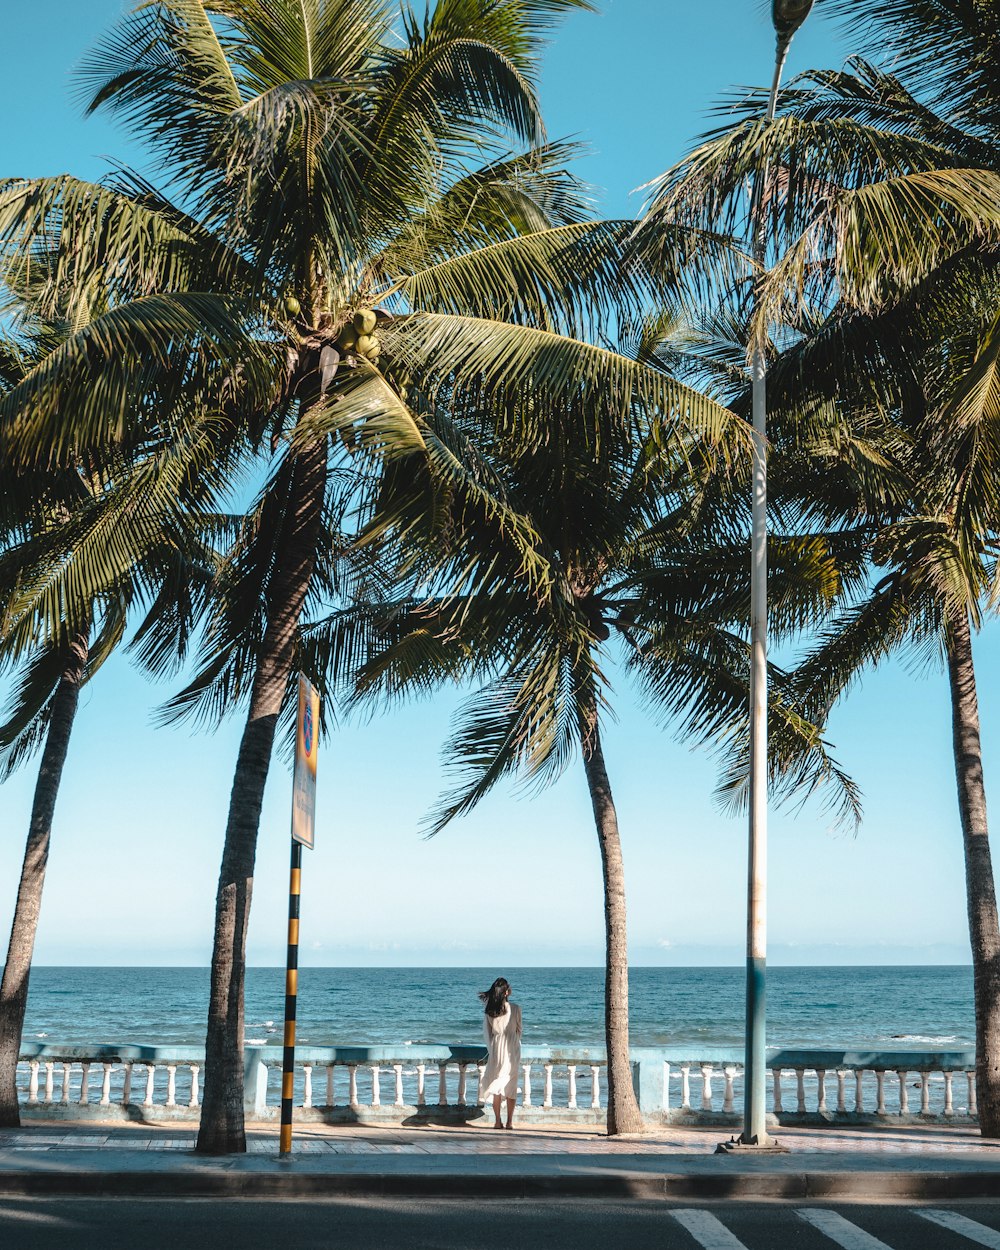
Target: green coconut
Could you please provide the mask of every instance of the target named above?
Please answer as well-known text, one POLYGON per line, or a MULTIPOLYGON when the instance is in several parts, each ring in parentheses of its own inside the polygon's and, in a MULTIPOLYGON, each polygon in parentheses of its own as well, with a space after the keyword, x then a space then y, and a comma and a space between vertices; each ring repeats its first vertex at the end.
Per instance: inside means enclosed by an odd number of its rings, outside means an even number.
POLYGON ((340 332, 336 341, 338 347, 348 352, 355 350, 358 342, 358 337, 352 326, 345 326, 340 332))
POLYGON ((377 319, 374 311, 367 309, 361 309, 354 315, 353 322, 354 327, 359 336, 370 335, 374 330, 377 323, 377 319))
POLYGON ((363 334, 358 336, 356 349, 360 354, 370 358, 378 354, 380 347, 380 343, 377 336, 369 334, 363 334))
POLYGON ((298 316, 301 311, 301 305, 299 300, 293 295, 287 295, 284 300, 285 311, 292 316, 298 316))

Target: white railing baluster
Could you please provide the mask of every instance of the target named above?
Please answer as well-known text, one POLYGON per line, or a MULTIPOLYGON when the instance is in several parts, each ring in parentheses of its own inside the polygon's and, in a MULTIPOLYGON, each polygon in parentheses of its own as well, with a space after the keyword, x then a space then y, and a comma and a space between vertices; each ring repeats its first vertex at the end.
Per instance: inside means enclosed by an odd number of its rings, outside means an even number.
POLYGON ((723 1069, 724 1077, 724 1088, 723 1111, 727 1113, 732 1113, 734 1108, 733 1098, 734 1096, 734 1080, 736 1068, 732 1065, 725 1065, 723 1069))
POLYGON ((81 1064, 82 1073, 81 1080, 81 1087, 79 1100, 79 1105, 89 1105, 89 1074, 91 1065, 88 1061, 81 1064))
POLYGON ((702 1077, 701 1110, 706 1111, 712 1111, 712 1080, 714 1069, 712 1064, 701 1064, 700 1069, 702 1077))
POLYGON ((531 1064, 526 1062, 523 1066, 523 1091, 522 1106, 527 1107, 532 1106, 531 1075, 531 1064))
POLYGON ((796 1082, 797 1104, 797 1113, 801 1115, 806 1112, 805 1088, 804 1082, 805 1072, 803 1068, 795 1068, 796 1082))
POLYGON ((553 1104, 552 1100, 553 1096, 552 1090, 553 1086, 553 1065, 547 1062, 544 1066, 545 1075, 544 1084, 543 1109, 551 1108, 553 1104))
POLYGON ((358 1088, 357 1081, 357 1065, 354 1063, 348 1063, 349 1079, 349 1106, 353 1108, 357 1108, 359 1104, 358 1088))
POLYGON ((61 1102, 68 1105, 70 1098, 71 1064, 65 1060, 63 1063, 63 1073, 61 1102))
POLYGON ((200 1069, 199 1065, 192 1063, 189 1067, 191 1081, 189 1102, 188 1103, 189 1108, 197 1108, 199 1105, 199 1077, 200 1069))
POLYGON ((101 1106, 110 1106, 110 1091, 112 1068, 112 1063, 105 1062, 103 1066, 103 1074, 101 1095, 100 1102, 101 1106))
POLYGON ((448 1105, 447 1076, 447 1067, 446 1063, 439 1063, 439 1087, 438 1104, 442 1106, 448 1105))
POLYGON ((380 1091, 380 1068, 378 1064, 372 1064, 370 1068, 372 1079, 372 1088, 371 1107, 379 1107, 381 1104, 380 1091))
POLYGON ((781 1083, 782 1071, 780 1068, 774 1068, 772 1073, 773 1077, 773 1110, 776 1115, 783 1113, 782 1094, 782 1087, 781 1083))
POLYGON ((394 1064, 395 1081, 395 1090, 394 1105, 400 1107, 404 1105, 403 1080, 403 1064, 394 1064))
POLYGON ((458 1066, 459 1073, 458 1080, 457 1102, 459 1106, 464 1107, 466 1103, 467 1073, 467 1065, 461 1062, 458 1066))
POLYGON ((419 1063, 416 1068, 417 1074, 417 1106, 424 1106, 426 1101, 425 1098, 425 1073, 426 1069, 424 1063, 419 1063))
POLYGON ((681 1111, 691 1111, 690 1098, 690 1064, 682 1064, 680 1069, 681 1073, 681 1111))
POLYGON ((131 1092, 133 1068, 132 1062, 126 1062, 124 1066, 123 1084, 121 1104, 124 1108, 131 1104, 131 1092))
POLYGON ((816 1069, 817 1081, 817 1113, 821 1115, 827 1113, 826 1088, 826 1069, 816 1069))
POLYGON ((920 1115, 925 1116, 930 1115, 929 1106, 929 1101, 930 1085, 929 1078, 930 1074, 926 1071, 920 1072, 921 1090, 921 1096, 920 1115))
POLYGON ((885 1074, 884 1070, 876 1070, 877 1094, 877 1099, 876 1114, 881 1115, 886 1115, 884 1092, 884 1082, 885 1074))
POLYGON ((855 1069, 855 1101, 854 1109, 855 1113, 861 1113, 863 1110, 863 1069, 855 1069))
POLYGON ((600 1109, 601 1104, 600 1097, 600 1080, 599 1076, 600 1070, 598 1065, 591 1065, 592 1090, 591 1109, 600 1109))
POLYGON ((576 1065, 570 1064, 568 1067, 568 1101, 567 1105, 569 1109, 577 1109, 576 1065))
POLYGON ((836 1110, 838 1114, 842 1114, 846 1113, 846 1081, 847 1071, 843 1069, 838 1069, 836 1073, 837 1081, 837 1101, 836 1110))
POLYGON ((949 1071, 944 1072, 945 1094, 944 1115, 949 1116, 953 1114, 953 1089, 952 1085, 953 1079, 953 1073, 949 1071))
POLYGON ((176 1104, 176 1064, 167 1064, 167 1090, 166 1107, 174 1107, 176 1104))
POLYGON ((149 1062, 146 1066, 146 1079, 145 1092, 143 1106, 152 1106, 154 1094, 155 1065, 149 1062))
POLYGON ((28 1104, 38 1103, 38 1091, 39 1063, 35 1060, 31 1060, 29 1066, 28 1104))
POLYGON ((977 1103, 977 1091, 975 1074, 972 1070, 966 1073, 967 1080, 968 1100, 968 1114, 973 1117, 977 1116, 978 1112, 977 1103))
POLYGON ((313 1104, 312 1079, 312 1064, 303 1064, 303 1077, 304 1081, 303 1094, 303 1108, 311 1108, 313 1104))
POLYGON ((54 1088, 54 1068, 55 1066, 53 1062, 46 1062, 45 1067, 45 1102, 50 1104, 53 1100, 54 1088))
POLYGON ((909 1110, 908 1090, 906 1085, 907 1075, 906 1071, 898 1070, 897 1075, 899 1082, 899 1112, 900 1116, 908 1114, 909 1110))

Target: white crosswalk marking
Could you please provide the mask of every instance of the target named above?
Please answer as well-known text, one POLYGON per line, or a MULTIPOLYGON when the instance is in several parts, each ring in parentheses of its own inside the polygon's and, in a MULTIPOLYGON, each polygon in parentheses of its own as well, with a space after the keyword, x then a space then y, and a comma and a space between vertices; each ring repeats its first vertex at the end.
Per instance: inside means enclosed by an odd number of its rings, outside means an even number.
POLYGON ((846 1250, 891 1250, 886 1244, 833 1211, 817 1208, 804 1208, 797 1211, 798 1215, 846 1250))
POLYGON ((955 1212, 945 1210, 925 1209, 914 1212, 920 1216, 958 1234, 967 1239, 992 1250, 1000 1250, 1000 1233, 992 1229, 955 1212))
POLYGON ((671 1212, 672 1216, 690 1233, 704 1250, 746 1250, 745 1246, 713 1215, 707 1211, 698 1209, 678 1209, 671 1212))

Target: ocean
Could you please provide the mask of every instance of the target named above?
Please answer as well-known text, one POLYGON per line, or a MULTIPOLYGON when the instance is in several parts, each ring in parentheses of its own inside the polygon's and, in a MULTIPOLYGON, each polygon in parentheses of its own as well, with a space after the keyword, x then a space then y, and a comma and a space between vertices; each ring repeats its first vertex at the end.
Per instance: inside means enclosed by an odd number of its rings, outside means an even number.
MULTIPOLYGON (((603 1043, 603 969, 591 968, 535 968, 303 968, 299 976, 298 1041, 307 1045, 427 1043, 476 1043, 481 1037, 481 1008, 476 995, 498 975, 507 975, 524 1015, 526 1045, 598 1045, 603 1043)), ((768 969, 768 1043, 778 1046, 972 1046, 974 1025, 971 968, 966 966, 776 967, 768 969)), ((203 1045, 209 977, 206 967, 36 967, 31 973, 24 1041, 203 1045)), ((636 968, 630 972, 631 1042, 636 1045, 728 1046, 742 1044, 744 972, 741 968, 636 968)), ((247 969, 246 1040, 280 1044, 283 1009, 284 969, 257 967, 247 969)))

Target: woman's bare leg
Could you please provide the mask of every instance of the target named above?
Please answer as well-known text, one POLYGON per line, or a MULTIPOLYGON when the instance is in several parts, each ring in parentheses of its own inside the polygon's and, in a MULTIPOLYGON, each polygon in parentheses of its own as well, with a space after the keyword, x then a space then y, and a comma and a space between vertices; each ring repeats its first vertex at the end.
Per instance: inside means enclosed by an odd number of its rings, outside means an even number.
POLYGON ((516 1103, 516 1098, 507 1098, 506 1101, 507 1114, 506 1123, 506 1128, 511 1130, 514 1114, 514 1110, 516 1103))
POLYGON ((494 1127, 498 1128, 502 1127, 501 1112, 501 1104, 502 1098, 500 1094, 496 1094, 493 1098, 493 1105, 495 1116, 495 1123, 494 1127))

